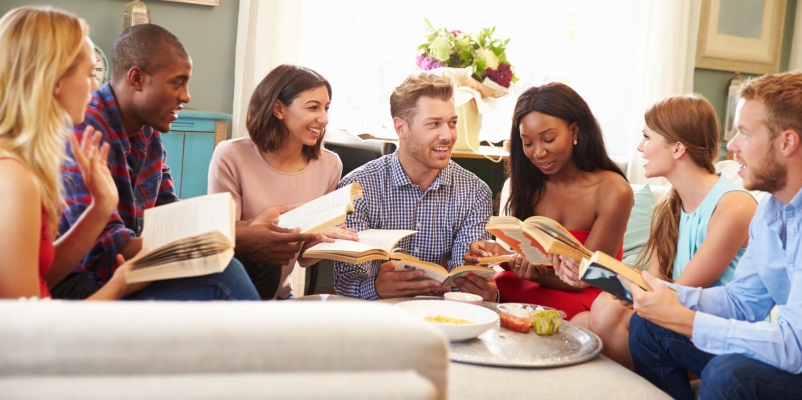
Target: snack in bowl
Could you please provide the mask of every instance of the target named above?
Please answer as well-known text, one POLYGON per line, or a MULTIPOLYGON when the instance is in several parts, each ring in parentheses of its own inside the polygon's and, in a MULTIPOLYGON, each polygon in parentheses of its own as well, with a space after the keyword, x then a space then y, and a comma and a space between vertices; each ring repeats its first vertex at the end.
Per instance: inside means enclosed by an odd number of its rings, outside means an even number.
POLYGON ((564 312, 559 310, 543 307, 545 309, 535 311, 533 320, 532 321, 532 329, 539 335, 549 335, 558 333, 563 319, 566 315, 564 312))
POLYGON ((523 333, 528 333, 531 328, 539 335, 551 335, 559 332, 562 320, 566 315, 563 311, 540 305, 521 303, 505 303, 497 305, 501 315, 501 326, 508 329, 523 333))
POLYGON ((468 324, 473 323, 468 320, 449 317, 444 316, 440 315, 435 316, 428 316, 424 318, 427 322, 441 323, 460 324, 468 324))
POLYGON ((438 300, 410 300, 397 303, 395 306, 406 310, 424 320, 443 332, 450 341, 458 341, 472 339, 491 328, 498 320, 498 314, 492 310, 484 307, 468 304, 438 300), (439 317, 445 321, 428 321, 428 317, 439 317), (469 323, 456 323, 449 321, 454 319, 467 321, 469 323))

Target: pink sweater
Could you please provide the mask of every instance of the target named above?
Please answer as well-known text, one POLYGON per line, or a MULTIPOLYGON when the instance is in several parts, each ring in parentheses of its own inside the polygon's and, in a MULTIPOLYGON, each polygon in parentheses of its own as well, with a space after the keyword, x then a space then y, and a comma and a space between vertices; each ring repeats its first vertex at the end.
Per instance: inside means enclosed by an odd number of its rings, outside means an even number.
MULTIPOLYGON (((228 140, 220 143, 215 149, 210 165, 208 177, 208 193, 230 192, 236 202, 238 220, 254 218, 263 208, 281 205, 289 205, 307 202, 334 190, 338 184, 342 174, 342 162, 337 154, 323 149, 320 158, 311 161, 303 171, 291 173, 282 172, 270 166, 262 157, 257 147, 249 137, 228 140)), ((282 268, 282 281, 276 293, 277 297, 286 298, 292 293, 291 276, 298 254, 294 259, 282 268)))

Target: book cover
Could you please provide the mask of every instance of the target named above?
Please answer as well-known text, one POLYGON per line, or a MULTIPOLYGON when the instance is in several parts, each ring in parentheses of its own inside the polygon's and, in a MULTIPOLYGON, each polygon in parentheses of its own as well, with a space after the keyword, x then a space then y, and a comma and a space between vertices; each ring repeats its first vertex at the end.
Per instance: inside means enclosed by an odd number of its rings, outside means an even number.
POLYGON ((471 273, 486 279, 493 277, 497 273, 494 269, 484 266, 467 265, 458 267, 449 272, 445 267, 434 263, 424 261, 412 256, 407 255, 403 255, 394 271, 424 270, 425 274, 421 279, 432 279, 440 282, 443 288, 454 287, 458 286, 453 282, 455 278, 471 273))
POLYGON ((583 258, 580 263, 579 270, 579 275, 581 280, 618 298, 629 302, 633 301, 631 293, 618 278, 619 275, 623 276, 637 284, 645 290, 652 290, 649 286, 643 279, 639 270, 626 265, 612 257, 597 250, 590 258, 583 258))

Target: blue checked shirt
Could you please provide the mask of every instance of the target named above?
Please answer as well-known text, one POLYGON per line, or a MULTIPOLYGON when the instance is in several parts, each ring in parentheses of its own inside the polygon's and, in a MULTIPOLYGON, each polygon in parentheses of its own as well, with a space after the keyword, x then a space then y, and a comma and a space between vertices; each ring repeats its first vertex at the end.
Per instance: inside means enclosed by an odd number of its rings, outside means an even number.
MULTIPOLYGON (((363 186, 364 198, 355 202, 355 211, 347 217, 346 225, 359 231, 367 229, 410 229, 420 232, 400 241, 396 246, 409 254, 424 260, 442 265, 451 270, 463 264, 463 256, 471 242, 491 238, 484 228, 492 211, 490 188, 484 182, 452 161, 443 169, 425 192, 411 182, 399 163, 397 152, 368 163, 347 175, 340 183, 339 188, 357 181, 363 186)), ((375 290, 375 279, 379 265, 386 261, 375 260, 357 265, 335 261, 334 275, 336 293, 343 295, 372 300, 380 299, 375 290)))

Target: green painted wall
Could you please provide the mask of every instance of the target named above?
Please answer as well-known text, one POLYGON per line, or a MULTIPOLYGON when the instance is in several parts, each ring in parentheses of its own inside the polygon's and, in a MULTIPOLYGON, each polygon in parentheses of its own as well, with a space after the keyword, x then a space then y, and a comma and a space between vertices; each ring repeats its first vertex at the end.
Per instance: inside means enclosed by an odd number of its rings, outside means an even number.
MULTIPOLYGON (((191 101, 185 108, 232 114, 235 50, 238 10, 239 1, 221 0, 217 7, 152 0, 144 0, 150 10, 152 22, 166 28, 181 40, 193 60, 193 74, 189 85, 191 101)), ((15 0, 1 0, 0 5, 0 14, 4 14, 11 9, 23 5, 37 5, 48 4, 74 13, 86 20, 91 28, 90 35, 95 43, 110 57, 112 44, 122 30, 124 6, 131 0, 43 0, 37 1, 15 0)))
MULTIPOLYGON (((720 122, 720 128, 723 133, 724 119, 726 115, 726 107, 728 84, 730 79, 734 76, 734 72, 696 68, 694 72, 694 92, 704 95, 714 107, 720 122)), ((783 36, 781 65, 780 67, 782 71, 788 70, 797 4, 797 0, 787 0, 787 4, 783 36)), ((744 78, 757 76, 750 74, 740 74, 744 78)), ((719 154, 723 155, 724 151, 719 154)))

